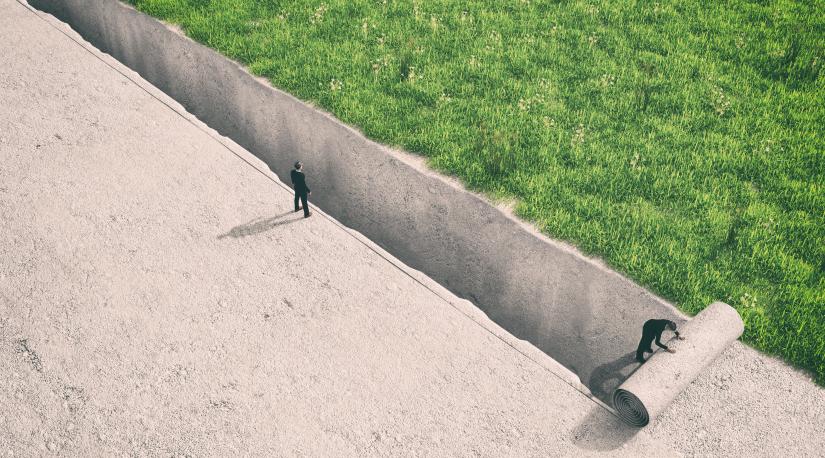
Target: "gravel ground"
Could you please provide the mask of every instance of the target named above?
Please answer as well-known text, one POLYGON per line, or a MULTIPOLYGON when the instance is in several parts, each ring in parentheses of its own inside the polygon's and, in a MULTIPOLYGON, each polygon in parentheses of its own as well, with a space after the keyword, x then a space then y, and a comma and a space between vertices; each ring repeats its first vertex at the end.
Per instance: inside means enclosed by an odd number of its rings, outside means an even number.
POLYGON ((88 51, 13 0, 0 0, 0 163, 0 417, 0 456, 66 455, 207 456, 249 455, 270 456, 549 456, 590 455, 821 456, 825 440, 825 391, 787 366, 736 343, 678 398, 673 407, 642 432, 623 426, 609 411, 573 387, 552 360, 527 350, 461 301, 318 211, 308 221, 290 212, 291 196, 253 156, 194 121, 175 104, 109 58, 88 51))
POLYGON ((798 372, 779 360, 762 354, 740 342, 736 342, 713 363, 679 396, 665 413, 657 418, 645 431, 655 439, 671 446, 689 456, 723 456, 818 457, 825 456, 825 390, 815 384, 810 376, 798 372))

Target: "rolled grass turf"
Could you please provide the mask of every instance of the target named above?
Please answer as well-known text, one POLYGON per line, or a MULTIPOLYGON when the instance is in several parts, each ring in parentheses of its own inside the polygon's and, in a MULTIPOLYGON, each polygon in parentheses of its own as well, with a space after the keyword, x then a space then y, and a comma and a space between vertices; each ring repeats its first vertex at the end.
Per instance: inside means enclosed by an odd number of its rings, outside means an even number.
POLYGON ((681 332, 688 337, 683 340, 672 338, 667 342, 668 350, 676 354, 664 356, 659 349, 613 392, 612 403, 620 417, 629 424, 639 427, 645 426, 654 418, 664 411, 683 391, 711 363, 743 333, 743 322, 737 312, 726 303, 716 302, 711 304, 680 328, 681 332))
POLYGON ((368 1, 128 0, 140 10, 181 26, 190 37, 222 52, 295 96, 323 107, 372 138, 426 156, 433 168, 460 178, 469 187, 497 198, 515 198, 517 213, 552 236, 574 243, 692 314, 718 299, 735 306, 745 321, 744 341, 812 372, 820 384, 825 383, 825 101, 825 1, 728 2, 666 1, 654 3, 618 2, 368 1))

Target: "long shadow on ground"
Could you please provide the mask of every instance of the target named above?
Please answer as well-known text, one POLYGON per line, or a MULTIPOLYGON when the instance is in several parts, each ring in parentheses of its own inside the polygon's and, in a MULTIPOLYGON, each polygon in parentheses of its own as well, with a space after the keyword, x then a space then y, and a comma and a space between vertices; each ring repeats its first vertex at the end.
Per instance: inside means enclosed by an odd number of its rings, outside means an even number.
POLYGON ((296 218, 285 219, 285 217, 295 212, 290 211, 268 218, 256 218, 242 225, 236 226, 226 233, 217 237, 219 240, 227 237, 240 238, 259 234, 268 231, 277 227, 297 222, 304 218, 300 212, 296 218))

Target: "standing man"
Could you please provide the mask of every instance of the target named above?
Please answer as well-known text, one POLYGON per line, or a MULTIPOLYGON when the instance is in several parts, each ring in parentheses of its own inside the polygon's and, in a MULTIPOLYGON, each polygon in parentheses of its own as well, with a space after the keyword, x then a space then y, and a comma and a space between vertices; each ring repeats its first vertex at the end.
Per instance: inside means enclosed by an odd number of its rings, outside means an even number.
POLYGON ((675 350, 669 348, 660 342, 661 336, 665 329, 669 329, 673 331, 678 340, 683 340, 678 331, 676 331, 677 327, 676 323, 672 321, 663 319, 650 319, 644 323, 642 336, 636 354, 636 362, 645 363, 644 353, 653 353, 651 345, 654 340, 657 346, 671 353, 675 353, 675 350))
POLYGON ((294 164, 294 170, 291 171, 291 179, 295 193, 294 204, 295 212, 297 212, 303 208, 304 212, 304 218, 307 218, 311 216, 311 212, 309 211, 308 200, 308 195, 312 194, 306 183, 306 178, 303 169, 303 163, 299 161, 294 164), (303 206, 299 206, 299 198, 303 206))

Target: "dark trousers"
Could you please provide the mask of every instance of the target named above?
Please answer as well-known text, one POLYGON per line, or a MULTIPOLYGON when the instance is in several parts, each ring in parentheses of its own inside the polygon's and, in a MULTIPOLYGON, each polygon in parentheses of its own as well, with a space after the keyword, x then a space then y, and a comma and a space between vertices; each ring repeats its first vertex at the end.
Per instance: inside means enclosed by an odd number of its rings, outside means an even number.
POLYGON ((300 209, 299 204, 299 199, 303 206, 304 216, 308 216, 309 214, 308 200, 308 196, 306 192, 301 192, 295 191, 294 203, 295 211, 297 211, 300 209))
POLYGON ((652 353, 653 351, 651 345, 653 340, 652 338, 648 339, 644 335, 641 340, 637 349, 636 356, 636 360, 642 362, 644 361, 644 353, 652 353))

